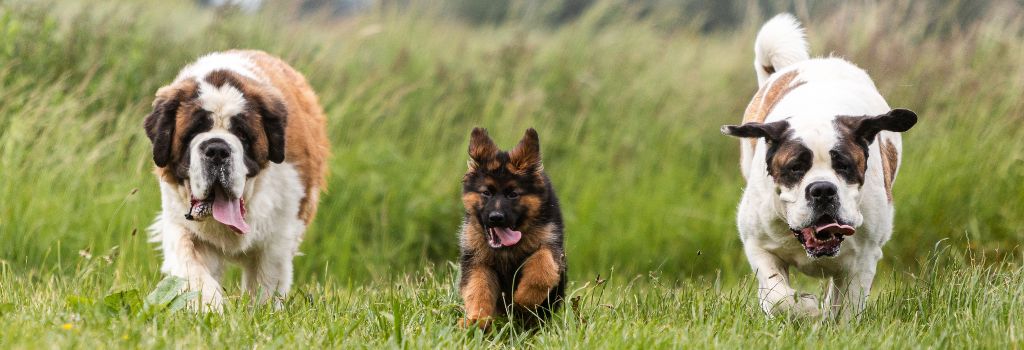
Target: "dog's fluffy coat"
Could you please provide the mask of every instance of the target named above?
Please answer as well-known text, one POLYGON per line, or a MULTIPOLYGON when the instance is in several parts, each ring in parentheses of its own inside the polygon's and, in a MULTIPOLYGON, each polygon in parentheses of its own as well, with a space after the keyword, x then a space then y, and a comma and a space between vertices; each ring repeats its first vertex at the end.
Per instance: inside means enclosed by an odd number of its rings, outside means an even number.
POLYGON ((538 134, 530 128, 516 147, 508 152, 500 151, 482 128, 473 129, 469 149, 469 168, 463 179, 462 201, 465 208, 465 215, 460 236, 460 257, 461 273, 459 287, 465 306, 465 318, 460 322, 464 326, 477 326, 486 328, 493 316, 506 314, 507 309, 529 324, 546 317, 561 305, 566 279, 566 262, 563 244, 563 225, 559 204, 550 180, 543 170, 538 134))
POLYGON ((741 170, 748 183, 738 209, 738 225, 745 252, 758 280, 758 296, 762 309, 770 315, 785 313, 816 317, 823 310, 816 297, 795 291, 790 285, 788 272, 791 267, 809 275, 831 279, 824 307, 828 314, 856 315, 863 308, 882 252, 881 247, 891 237, 893 216, 892 186, 900 165, 901 132, 909 130, 917 121, 917 115, 907 110, 890 108, 865 72, 841 58, 810 59, 803 30, 792 15, 781 14, 765 24, 756 38, 754 66, 760 88, 746 109, 742 125, 722 127, 723 134, 747 138, 741 141, 741 170))
POLYGON ((297 253, 304 231, 315 215, 320 191, 325 187, 326 160, 329 150, 325 129, 326 122, 314 92, 301 75, 281 60, 259 51, 229 51, 206 55, 182 69, 174 81, 157 92, 152 113, 146 118, 144 127, 153 144, 153 155, 162 196, 162 210, 151 227, 152 239, 160 244, 164 258, 161 270, 167 274, 187 279, 187 289, 201 291, 201 305, 219 311, 223 300, 220 278, 227 261, 239 263, 243 268, 243 289, 263 301, 288 292, 292 282, 292 259, 297 253))

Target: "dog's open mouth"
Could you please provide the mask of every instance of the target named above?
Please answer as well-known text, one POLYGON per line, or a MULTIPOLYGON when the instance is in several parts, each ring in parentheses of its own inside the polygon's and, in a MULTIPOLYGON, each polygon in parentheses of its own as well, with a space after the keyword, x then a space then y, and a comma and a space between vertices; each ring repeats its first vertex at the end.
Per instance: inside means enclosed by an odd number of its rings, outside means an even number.
POLYGON ((486 233, 488 244, 493 248, 497 249, 497 248, 513 246, 518 243, 522 236, 521 231, 515 231, 509 228, 503 227, 491 227, 486 229, 487 233, 486 233))
POLYGON ((214 188, 212 198, 200 199, 192 197, 190 210, 184 217, 189 220, 200 220, 212 215, 215 220, 227 226, 237 233, 242 234, 248 233, 250 228, 244 218, 245 212, 245 208, 244 201, 240 198, 231 198, 219 188, 214 188))
POLYGON ((792 229, 796 237, 804 247, 808 255, 816 258, 819 257, 834 256, 839 253, 840 246, 845 237, 853 235, 856 230, 851 226, 840 222, 829 215, 823 215, 810 226, 800 229, 792 229))

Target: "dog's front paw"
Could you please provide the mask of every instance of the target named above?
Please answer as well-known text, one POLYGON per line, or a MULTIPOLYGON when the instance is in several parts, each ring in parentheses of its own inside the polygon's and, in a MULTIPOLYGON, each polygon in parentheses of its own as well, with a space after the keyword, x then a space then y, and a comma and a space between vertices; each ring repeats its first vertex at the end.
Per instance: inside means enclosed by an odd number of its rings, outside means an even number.
POLYGON ((777 300, 773 303, 767 300, 762 301, 762 308, 769 317, 782 316, 787 316, 795 318, 816 318, 821 316, 821 312, 818 300, 816 296, 810 294, 794 292, 795 293, 777 300))
POLYGON ((514 304, 519 308, 529 310, 534 310, 543 303, 547 299, 549 292, 546 288, 534 288, 524 287, 516 290, 513 295, 514 304))
POLYGON ((821 316, 820 304, 816 296, 809 294, 798 293, 794 295, 794 303, 791 310, 791 315, 798 318, 817 318, 821 316))
POLYGON ((458 324, 461 328, 467 329, 472 327, 476 327, 484 331, 489 329, 493 318, 487 317, 479 319, 461 318, 459 319, 458 324))
POLYGON ((223 310, 225 299, 223 295, 219 290, 202 290, 199 297, 188 302, 188 309, 198 312, 210 312, 221 313, 223 310))

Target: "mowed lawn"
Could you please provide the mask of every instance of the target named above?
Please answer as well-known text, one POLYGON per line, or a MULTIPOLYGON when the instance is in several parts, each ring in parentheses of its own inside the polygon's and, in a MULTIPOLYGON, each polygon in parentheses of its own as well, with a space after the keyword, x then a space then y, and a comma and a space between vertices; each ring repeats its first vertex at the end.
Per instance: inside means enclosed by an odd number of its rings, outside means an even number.
MULTIPOLYGON (((734 28, 705 32, 664 19, 694 15, 666 12, 640 19, 636 8, 614 1, 599 2, 574 21, 555 26, 523 13, 498 24, 470 24, 451 18, 443 6, 384 7, 346 18, 303 17, 275 4, 255 14, 215 12, 182 2, 0 1, 0 348, 238 348, 355 347, 762 348, 1019 348, 1024 346, 1024 251, 1024 54, 1024 11, 1009 2, 957 24, 955 8, 900 1, 884 5, 847 4, 805 18, 813 55, 842 55, 868 71, 891 106, 913 109, 921 120, 904 138, 904 163, 895 186, 896 226, 866 311, 856 323, 765 318, 757 306, 754 284, 734 227, 735 208, 744 185, 738 167, 738 142, 719 133, 721 124, 737 123, 757 83, 751 66, 753 38, 766 12, 734 28), (278 55, 306 74, 325 107, 333 149, 329 185, 296 263, 296 285, 282 312, 251 304, 239 294, 239 271, 229 271, 224 282, 232 302, 223 314, 197 314, 176 308, 184 297, 161 292, 160 256, 145 231, 160 207, 149 144, 140 126, 157 88, 170 81, 181 67, 206 52, 252 47, 278 55), (529 333, 501 321, 491 334, 455 327, 462 308, 456 289, 457 230, 463 215, 459 195, 469 133, 473 126, 486 126, 499 145, 510 148, 528 126, 539 130, 545 165, 561 198, 566 221, 571 301, 545 327, 529 333)), ((822 281, 799 277, 804 292, 821 293, 822 281)))

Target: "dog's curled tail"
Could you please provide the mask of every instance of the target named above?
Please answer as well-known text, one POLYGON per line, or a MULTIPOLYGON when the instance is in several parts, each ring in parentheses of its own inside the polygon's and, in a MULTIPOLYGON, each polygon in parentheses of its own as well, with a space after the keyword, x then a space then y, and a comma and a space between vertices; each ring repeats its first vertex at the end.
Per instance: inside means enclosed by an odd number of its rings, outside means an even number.
POLYGON ((770 75, 792 64, 809 59, 809 50, 804 30, 798 20, 792 15, 788 13, 782 13, 777 15, 762 26, 756 38, 754 47, 755 55, 754 65, 758 78, 759 86, 763 86, 770 75))

